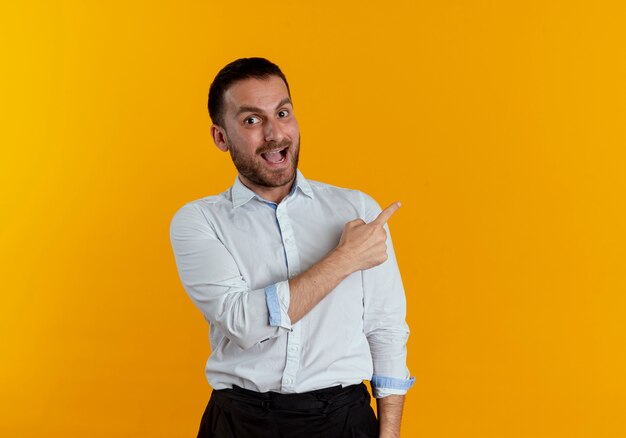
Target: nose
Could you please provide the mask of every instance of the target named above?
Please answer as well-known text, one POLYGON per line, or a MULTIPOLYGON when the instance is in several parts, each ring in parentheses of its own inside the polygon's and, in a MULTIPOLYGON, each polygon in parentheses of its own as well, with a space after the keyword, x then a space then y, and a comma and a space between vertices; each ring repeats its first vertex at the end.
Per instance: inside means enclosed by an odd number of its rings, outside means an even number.
POLYGON ((277 121, 269 119, 265 122, 264 127, 264 136, 266 142, 275 142, 279 143, 284 139, 284 134, 279 123, 277 121))

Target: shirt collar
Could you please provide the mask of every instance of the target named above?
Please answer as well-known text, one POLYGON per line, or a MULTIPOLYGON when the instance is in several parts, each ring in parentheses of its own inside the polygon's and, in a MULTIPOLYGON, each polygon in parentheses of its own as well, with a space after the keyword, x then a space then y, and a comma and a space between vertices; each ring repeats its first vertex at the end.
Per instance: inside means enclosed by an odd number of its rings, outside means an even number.
MULTIPOLYGON (((231 196, 234 209, 245 204, 253 198, 256 197, 262 201, 267 202, 246 186, 241 182, 238 175, 236 178, 231 190, 231 196)), ((305 195, 313 199, 314 197, 312 189, 309 183, 302 174, 298 168, 297 170, 296 179, 288 196, 292 195, 298 188, 305 195)))

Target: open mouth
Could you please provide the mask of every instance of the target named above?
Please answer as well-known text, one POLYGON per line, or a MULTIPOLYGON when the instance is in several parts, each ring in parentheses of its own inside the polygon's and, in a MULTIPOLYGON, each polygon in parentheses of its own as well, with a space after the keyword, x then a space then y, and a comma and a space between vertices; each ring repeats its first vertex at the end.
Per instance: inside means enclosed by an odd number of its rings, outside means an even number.
POLYGON ((270 151, 262 153, 261 157, 268 162, 272 164, 280 164, 286 160, 288 146, 283 148, 270 151))

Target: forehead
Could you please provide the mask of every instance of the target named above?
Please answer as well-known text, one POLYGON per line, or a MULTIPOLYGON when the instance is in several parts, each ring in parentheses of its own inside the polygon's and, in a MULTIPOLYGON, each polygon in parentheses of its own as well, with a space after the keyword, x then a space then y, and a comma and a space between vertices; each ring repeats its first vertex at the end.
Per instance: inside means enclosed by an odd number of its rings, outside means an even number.
POLYGON ((255 107, 260 109, 273 111, 278 103, 290 96, 285 83, 279 76, 271 76, 263 79, 251 78, 238 81, 234 83, 228 88, 224 94, 224 101, 226 112, 229 113, 235 111, 244 106, 255 107))

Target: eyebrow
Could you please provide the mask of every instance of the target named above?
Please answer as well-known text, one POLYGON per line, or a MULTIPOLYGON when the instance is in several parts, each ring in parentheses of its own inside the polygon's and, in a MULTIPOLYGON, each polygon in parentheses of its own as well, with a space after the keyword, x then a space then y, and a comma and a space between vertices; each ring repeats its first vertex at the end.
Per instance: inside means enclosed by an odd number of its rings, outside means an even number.
MULTIPOLYGON (((262 109, 257 107, 251 106, 241 106, 235 115, 235 117, 237 117, 243 113, 249 112, 256 113, 262 113, 263 111, 262 109)), ((275 109, 277 109, 287 104, 291 104, 292 106, 292 103, 289 97, 286 97, 279 102, 275 109)))

